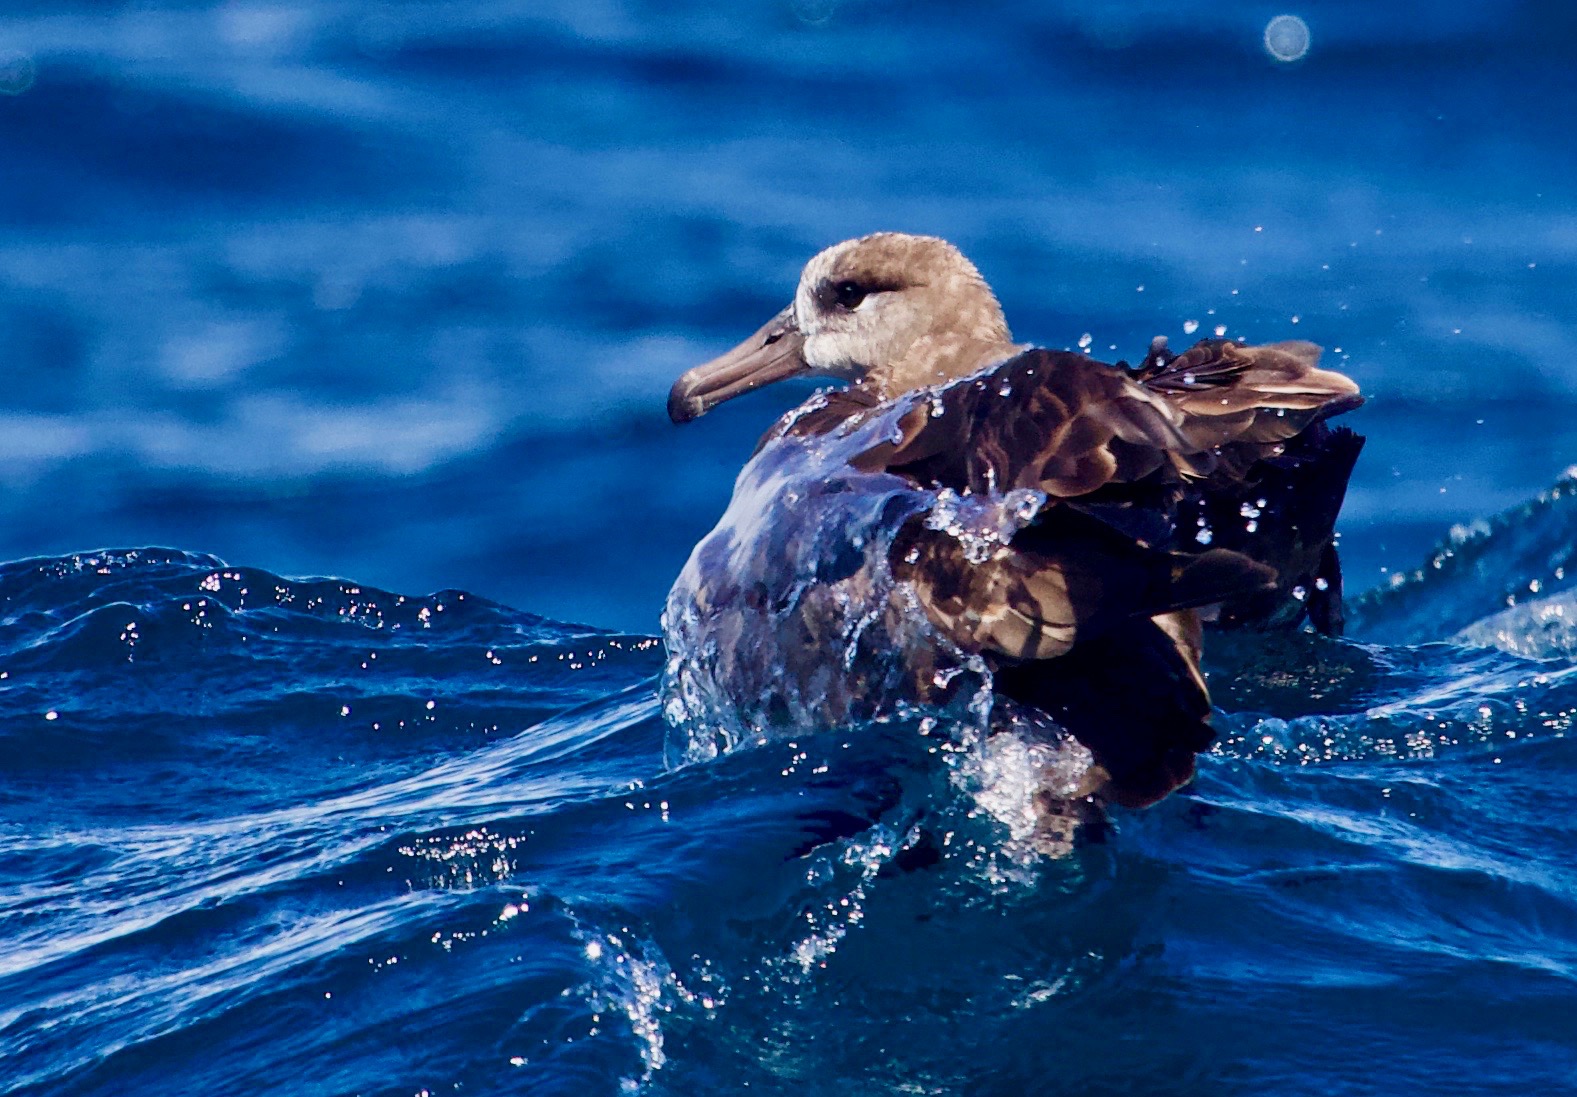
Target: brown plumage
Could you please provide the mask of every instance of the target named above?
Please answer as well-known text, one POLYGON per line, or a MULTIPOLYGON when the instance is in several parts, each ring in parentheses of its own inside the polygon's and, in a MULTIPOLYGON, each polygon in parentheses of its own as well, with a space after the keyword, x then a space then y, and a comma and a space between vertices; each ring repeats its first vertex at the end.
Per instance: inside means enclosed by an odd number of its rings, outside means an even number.
MULTIPOLYGON (((1159 340, 1137 369, 1102 364, 1082 355, 1016 346, 987 283, 954 247, 934 238, 881 234, 829 248, 808 263, 793 304, 737 350, 680 378, 669 401, 676 422, 777 377, 812 371, 850 380, 848 390, 820 395, 779 422, 763 439, 751 468, 794 454, 837 454, 832 475, 855 485, 901 485, 913 498, 881 560, 854 568, 887 567, 946 643, 989 660, 997 693, 1050 714, 1094 752, 1101 795, 1133 806, 1153 802, 1190 778, 1195 754, 1211 742, 1209 697, 1200 671, 1200 608, 1216 607, 1229 624, 1298 619, 1311 612, 1317 628, 1340 628, 1340 586, 1331 531, 1360 440, 1323 421, 1362 402, 1349 378, 1317 366, 1318 347, 1298 342, 1249 347, 1212 339, 1174 356, 1159 340)), ((705 570, 726 567, 704 541, 674 596, 696 621, 718 608, 705 570)), ((759 521, 804 522, 804 502, 759 521)), ((739 592, 728 606, 737 630, 739 592)), ((911 651, 916 667, 933 661, 911 651)))

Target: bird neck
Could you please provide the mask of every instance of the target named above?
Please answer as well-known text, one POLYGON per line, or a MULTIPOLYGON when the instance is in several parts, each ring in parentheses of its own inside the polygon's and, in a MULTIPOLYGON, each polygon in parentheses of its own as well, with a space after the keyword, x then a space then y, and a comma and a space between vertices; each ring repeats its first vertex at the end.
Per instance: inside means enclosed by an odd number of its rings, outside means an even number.
POLYGON ((1001 334, 927 334, 918 339, 901 358, 888 369, 869 375, 866 383, 885 401, 919 389, 956 380, 970 375, 989 365, 1012 356, 1025 348, 1014 344, 1004 329, 1001 334))

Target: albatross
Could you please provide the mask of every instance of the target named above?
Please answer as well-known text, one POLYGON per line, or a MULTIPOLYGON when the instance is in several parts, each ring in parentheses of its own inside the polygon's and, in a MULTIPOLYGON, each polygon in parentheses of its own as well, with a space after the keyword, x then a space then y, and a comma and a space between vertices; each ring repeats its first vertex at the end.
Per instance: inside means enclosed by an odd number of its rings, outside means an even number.
POLYGON ((1145 807, 1186 783, 1213 738, 1209 693, 1199 665, 1206 619, 1225 627, 1342 627, 1340 570, 1333 529, 1362 438, 1326 422, 1363 402, 1352 379, 1318 365, 1320 348, 1304 341, 1247 346, 1215 338, 1175 354, 1158 338, 1137 367, 1014 342, 998 299, 972 262, 942 238, 882 232, 828 247, 806 264, 791 303, 735 349, 682 375, 672 387, 667 409, 675 424, 694 420, 722 402, 784 378, 810 374, 848 383, 816 394, 772 425, 739 477, 727 513, 691 555, 665 606, 670 720, 706 723, 719 748, 772 724, 853 722, 950 703, 1034 713, 1082 744, 1092 762, 1068 795, 1145 807))

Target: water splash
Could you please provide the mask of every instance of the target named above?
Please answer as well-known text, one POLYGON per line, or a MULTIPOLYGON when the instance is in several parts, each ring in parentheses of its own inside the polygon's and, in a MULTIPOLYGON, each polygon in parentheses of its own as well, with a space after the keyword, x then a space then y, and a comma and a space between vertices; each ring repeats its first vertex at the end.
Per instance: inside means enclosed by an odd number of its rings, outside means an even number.
POLYGON ((814 438, 776 437, 740 473, 732 500, 716 529, 697 546, 671 591, 662 620, 668 655, 663 682, 664 714, 675 730, 668 755, 674 764, 707 760, 749 742, 759 743, 792 730, 907 719, 923 707, 950 707, 962 719, 989 693, 989 675, 982 660, 959 651, 934 629, 910 585, 896 581, 889 562, 893 544, 908 521, 921 520, 958 538, 972 559, 983 559, 1034 518, 1045 496, 1028 490, 965 499, 949 491, 934 496, 893 475, 857 472, 850 460, 896 430, 907 404, 880 411, 842 431, 814 438))
POLYGON ((1008 545, 1016 534, 1032 522, 1046 502, 1047 494, 1036 489, 1019 488, 1001 494, 961 495, 947 487, 938 492, 924 523, 926 528, 946 533, 961 544, 966 560, 975 564, 984 563, 1008 545))
POLYGON ((1088 749, 1048 721, 1020 712, 1001 729, 983 738, 976 749, 962 754, 955 766, 955 780, 973 800, 972 814, 988 817, 1006 832, 988 843, 986 856, 974 865, 984 878, 995 883, 1029 881, 1026 872, 1045 858, 1064 857, 1073 850, 1079 826, 1086 819, 1088 805, 1081 803, 1080 794, 1094 760, 1088 749))
POLYGON ((672 971, 655 943, 637 940, 628 928, 615 932, 588 930, 582 932, 583 952, 594 974, 592 981, 579 988, 593 1024, 588 1036, 597 1037, 606 1019, 621 1018, 634 1042, 640 1060, 640 1074, 619 1079, 621 1092, 638 1093, 650 1084, 655 1073, 667 1064, 663 1023, 679 1006, 704 1005, 705 1010, 715 1009, 723 993, 714 987, 703 995, 692 994, 672 971))

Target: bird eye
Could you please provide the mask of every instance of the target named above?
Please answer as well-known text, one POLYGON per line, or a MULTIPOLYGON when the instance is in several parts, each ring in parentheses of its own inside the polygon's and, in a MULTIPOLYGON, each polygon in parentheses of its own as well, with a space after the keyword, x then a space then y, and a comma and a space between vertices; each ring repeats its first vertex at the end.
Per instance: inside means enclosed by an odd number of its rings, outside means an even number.
POLYGON ((844 281, 836 284, 833 288, 833 294, 834 300, 838 307, 851 311, 857 308, 869 294, 869 290, 857 283, 850 281, 844 281))

